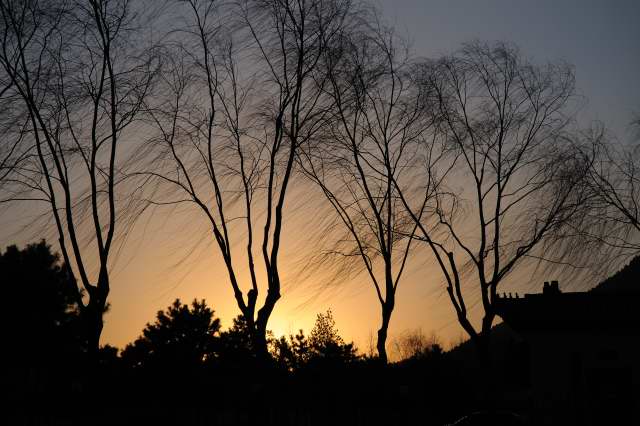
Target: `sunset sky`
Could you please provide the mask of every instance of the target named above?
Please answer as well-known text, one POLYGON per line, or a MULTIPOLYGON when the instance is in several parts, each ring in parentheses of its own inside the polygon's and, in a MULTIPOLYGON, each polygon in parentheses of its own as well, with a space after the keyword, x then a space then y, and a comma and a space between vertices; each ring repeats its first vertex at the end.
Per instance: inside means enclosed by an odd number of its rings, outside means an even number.
MULTIPOLYGON (((575 66, 577 92, 585 97, 585 104, 577 116, 583 125, 595 120, 604 122, 621 140, 630 139, 628 125, 633 114, 640 114, 640 3, 636 0, 538 0, 534 2, 511 0, 386 0, 378 2, 385 18, 402 34, 409 37, 418 56, 430 57, 452 52, 464 42, 475 39, 490 41, 501 40, 516 43, 525 56, 536 62, 563 60, 575 66)), ((234 301, 227 274, 208 228, 200 213, 186 206, 176 210, 157 209, 152 216, 142 218, 120 253, 115 256, 111 274, 110 312, 106 315, 102 341, 122 348, 139 335, 145 324, 153 320, 157 310, 165 308, 177 297, 187 303, 196 298, 204 298, 222 320, 223 328, 229 326, 239 311, 234 301)), ((314 224, 322 210, 310 211, 308 204, 310 196, 305 188, 289 192, 280 267, 285 286, 268 327, 277 335, 294 333, 301 328, 310 331, 317 313, 332 309, 338 327, 345 340, 354 340, 362 352, 368 352, 370 336, 374 336, 379 324, 379 305, 365 275, 329 289, 312 279, 299 280, 308 238, 314 237, 314 224)), ((421 328, 425 334, 436 333, 446 346, 463 336, 436 270, 430 268, 427 252, 418 251, 410 263, 399 287, 396 306, 390 328, 390 351, 394 336, 406 330, 421 328)), ((0 244, 3 248, 12 243, 24 244, 35 240, 42 235, 16 234, 17 219, 3 214, 0 220, 0 244)), ((542 281, 554 278, 516 274, 503 290, 524 292, 539 291, 542 281)), ((596 283, 566 283, 572 289, 583 289, 596 283)), ((24 214, 24 210, 15 209, 13 215, 24 214)))

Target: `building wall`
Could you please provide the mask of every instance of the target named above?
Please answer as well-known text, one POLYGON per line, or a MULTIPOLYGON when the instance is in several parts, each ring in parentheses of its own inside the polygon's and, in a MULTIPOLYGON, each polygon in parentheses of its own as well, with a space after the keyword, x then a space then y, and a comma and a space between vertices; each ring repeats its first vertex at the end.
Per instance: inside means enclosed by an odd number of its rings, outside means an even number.
POLYGON ((530 333, 525 336, 530 347, 532 397, 536 421, 542 425, 564 424, 571 425, 588 425, 617 424, 616 421, 625 421, 625 424, 640 424, 640 418, 635 407, 640 407, 640 396, 639 392, 640 352, 637 337, 629 334, 609 333, 579 333, 557 332, 555 333, 530 333))

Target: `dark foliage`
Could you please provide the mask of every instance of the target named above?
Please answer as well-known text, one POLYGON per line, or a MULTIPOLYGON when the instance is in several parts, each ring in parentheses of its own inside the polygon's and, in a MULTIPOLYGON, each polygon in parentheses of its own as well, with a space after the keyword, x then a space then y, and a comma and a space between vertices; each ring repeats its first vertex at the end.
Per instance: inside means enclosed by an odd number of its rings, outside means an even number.
POLYGON ((80 320, 76 300, 75 282, 65 266, 60 263, 58 255, 51 252, 50 246, 43 241, 27 246, 21 250, 16 245, 8 247, 4 253, 0 253, 0 274, 3 290, 4 309, 3 318, 4 339, 8 346, 5 352, 15 363, 32 366, 36 365, 57 364, 63 361, 67 364, 82 353, 85 345, 80 337, 80 320))
POLYGON ((282 336, 277 339, 272 339, 270 343, 270 351, 276 363, 279 367, 289 371, 296 371, 303 367, 310 352, 308 340, 302 329, 295 335, 290 335, 289 338, 282 336))
POLYGON ((357 360, 357 351, 353 343, 345 343, 339 334, 332 313, 329 309, 325 314, 318 314, 315 324, 308 339, 309 353, 308 363, 320 362, 343 363, 349 363, 357 360))
POLYGON ((125 365, 134 369, 146 368, 159 369, 175 368, 186 369, 192 369, 201 366, 215 357, 217 338, 220 328, 220 320, 214 317, 214 311, 206 306, 205 301, 194 300, 191 305, 182 304, 177 298, 166 311, 158 311, 155 323, 146 325, 141 336, 123 350, 122 359, 125 365))
POLYGON ((256 358, 252 343, 251 330, 248 325, 246 320, 242 315, 238 315, 233 321, 233 325, 228 329, 220 334, 216 357, 219 363, 232 367, 237 367, 246 366, 254 362, 256 358))
MULTIPOLYGON (((72 353, 87 351, 78 338, 79 314, 73 299, 65 290, 73 283, 46 244, 42 242, 20 250, 13 246, 0 254, 3 282, 15 302, 5 311, 14 316, 3 323, 16 326, 6 335, 13 339, 8 351, 22 370, 14 368, 12 384, 25 383, 29 390, 9 396, 14 408, 7 423, 52 424, 121 424, 300 425, 348 424, 353 425, 404 424, 427 424, 440 425, 479 420, 494 424, 513 419, 524 422, 536 414, 524 396, 530 387, 526 344, 505 323, 495 326, 492 341, 493 374, 497 391, 490 402, 476 384, 484 376, 473 346, 467 342, 448 352, 443 352, 436 339, 412 338, 405 342, 409 356, 401 362, 385 366, 374 358, 359 357, 353 343, 345 343, 339 333, 331 311, 319 314, 313 329, 306 336, 302 330, 294 336, 275 338, 268 333, 271 362, 257 358, 252 347, 251 330, 242 316, 236 317, 228 329, 221 332, 221 323, 204 301, 194 300, 189 306, 178 300, 157 314, 155 322, 147 324, 140 337, 118 355, 118 349, 107 344, 99 353, 98 387, 87 387, 72 353), (111 408, 96 416, 97 400, 111 408)), ((634 262, 606 282, 633 284, 638 261, 634 262)))
POLYGON ((345 343, 339 334, 331 310, 318 314, 314 327, 309 337, 305 336, 302 329, 294 336, 289 336, 288 340, 285 336, 271 340, 272 355, 277 364, 291 371, 303 369, 326 368, 342 366, 352 363, 358 360, 357 350, 353 343, 345 343))

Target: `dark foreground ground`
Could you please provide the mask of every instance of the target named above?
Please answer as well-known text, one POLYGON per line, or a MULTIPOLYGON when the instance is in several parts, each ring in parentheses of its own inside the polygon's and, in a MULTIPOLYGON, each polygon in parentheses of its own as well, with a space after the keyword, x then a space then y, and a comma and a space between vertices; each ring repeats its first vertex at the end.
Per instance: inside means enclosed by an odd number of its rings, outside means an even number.
POLYGON ((533 406, 527 381, 520 372, 509 370, 507 364, 495 369, 493 385, 487 384, 487 376, 478 369, 446 353, 426 359, 418 359, 384 367, 372 361, 361 361, 347 365, 320 366, 292 373, 277 368, 261 369, 248 366, 220 369, 211 368, 192 371, 165 368, 154 371, 132 372, 115 365, 106 365, 90 380, 84 376, 71 379, 57 370, 26 373, 24 382, 6 396, 7 406, 2 425, 199 425, 217 426, 280 425, 284 426, 351 425, 495 425, 577 424, 568 407, 556 407, 555 419, 541 419, 533 406))

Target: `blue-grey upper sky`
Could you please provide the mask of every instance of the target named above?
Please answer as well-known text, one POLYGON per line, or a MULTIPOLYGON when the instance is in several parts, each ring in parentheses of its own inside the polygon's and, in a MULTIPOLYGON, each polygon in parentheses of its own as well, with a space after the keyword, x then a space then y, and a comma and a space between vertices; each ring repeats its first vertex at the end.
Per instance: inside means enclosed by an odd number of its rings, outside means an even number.
POLYGON ((563 60, 575 66, 577 88, 580 94, 585 96, 588 102, 579 116, 582 121, 601 120, 620 137, 625 137, 632 114, 640 112, 640 0, 383 0, 380 4, 384 15, 402 34, 410 37, 417 55, 428 57, 449 53, 466 41, 477 39, 489 41, 502 40, 514 43, 519 46, 523 54, 536 62, 563 60))

